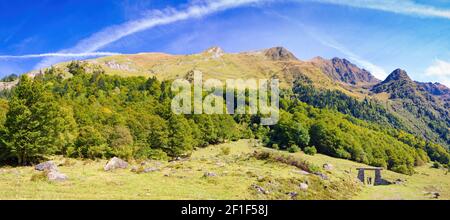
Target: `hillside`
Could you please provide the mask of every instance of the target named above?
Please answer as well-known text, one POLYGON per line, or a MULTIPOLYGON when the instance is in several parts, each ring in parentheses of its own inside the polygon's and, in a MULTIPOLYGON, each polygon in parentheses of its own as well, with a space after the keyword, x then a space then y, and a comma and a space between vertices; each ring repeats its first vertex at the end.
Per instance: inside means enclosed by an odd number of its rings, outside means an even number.
MULTIPOLYGON (((378 80, 369 72, 356 66, 345 59, 335 58, 329 60, 319 57, 306 61, 299 60, 287 48, 279 47, 250 52, 227 53, 218 47, 213 47, 198 54, 184 55, 174 55, 159 53, 145 53, 130 55, 120 55, 88 60, 89 65, 102 67, 107 74, 126 76, 143 76, 148 77, 155 76, 160 80, 183 78, 192 70, 198 70, 202 72, 205 78, 229 79, 246 78, 279 78, 282 88, 291 88, 297 79, 322 91, 338 91, 349 97, 360 101, 369 100, 385 110, 375 110, 388 112, 390 121, 395 121, 394 127, 402 129, 431 141, 437 142, 449 148, 450 144, 450 115, 448 110, 450 105, 450 89, 441 84, 413 82, 404 70, 396 70, 384 81, 378 80)), ((56 65, 63 67, 68 63, 56 65)), ((352 115, 356 117, 363 117, 359 115, 352 115)))
POLYGON ((213 146, 195 151, 189 159, 171 162, 147 161, 145 166, 158 168, 152 172, 139 174, 129 171, 134 167, 140 167, 140 161, 132 162, 128 169, 106 172, 102 170, 107 161, 78 160, 66 158, 52 158, 59 164, 59 169, 68 175, 69 181, 57 183, 39 179, 39 172, 32 167, 4 167, 0 169, 0 198, 5 199, 160 199, 190 200, 207 199, 328 199, 434 199, 430 192, 438 192, 442 200, 450 199, 450 180, 443 170, 431 169, 428 165, 418 168, 419 174, 412 176, 403 175, 383 170, 383 177, 389 181, 402 180, 398 184, 379 186, 363 186, 356 181, 356 168, 364 165, 349 161, 321 155, 310 156, 302 153, 290 154, 296 158, 303 159, 320 168, 324 164, 331 164, 334 168, 329 171, 324 171, 330 180, 324 180, 312 174, 307 174, 296 167, 277 162, 270 162, 250 157, 254 151, 264 151, 265 149, 254 147, 251 140, 240 140, 242 141, 213 146), (223 153, 225 148, 231 149, 228 155, 223 153), (307 184, 307 188, 300 188, 300 183, 307 184), (204 175, 209 172, 209 176, 204 175))
POLYGON ((388 76, 386 80, 374 86, 371 91, 377 94, 388 94, 388 98, 387 107, 393 111, 397 112, 411 132, 450 147, 450 112, 448 107, 450 104, 448 97, 450 94, 450 90, 446 87, 440 84, 423 83, 413 82, 404 70, 397 69, 388 76))

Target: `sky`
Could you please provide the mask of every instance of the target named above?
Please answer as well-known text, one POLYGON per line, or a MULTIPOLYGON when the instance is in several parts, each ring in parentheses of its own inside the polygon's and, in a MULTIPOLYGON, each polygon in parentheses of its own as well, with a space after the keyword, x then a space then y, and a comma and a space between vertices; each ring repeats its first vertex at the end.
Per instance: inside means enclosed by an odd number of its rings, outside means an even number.
POLYGON ((371 71, 378 79, 383 79, 396 68, 405 69, 413 80, 425 82, 439 82, 450 87, 450 0, 209 0, 63 0, 1 0, 0 6, 0 77, 14 73, 18 74, 52 65, 59 62, 76 59, 83 59, 109 55, 145 52, 162 52, 174 54, 190 54, 200 52, 212 46, 219 46, 227 52, 251 51, 278 46, 282 46, 290 50, 300 59, 307 60, 319 56, 326 58, 338 57, 347 59, 361 67, 371 71))

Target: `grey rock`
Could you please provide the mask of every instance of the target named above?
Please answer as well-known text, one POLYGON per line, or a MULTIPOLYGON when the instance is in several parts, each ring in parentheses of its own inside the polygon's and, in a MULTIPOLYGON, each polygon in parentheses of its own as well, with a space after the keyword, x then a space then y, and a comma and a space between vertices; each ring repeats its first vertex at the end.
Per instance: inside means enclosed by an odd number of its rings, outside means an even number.
POLYGON ((329 179, 327 175, 324 174, 319 172, 315 172, 314 174, 318 176, 323 180, 328 180, 329 179))
POLYGON ((110 171, 116 169, 126 169, 128 167, 128 163, 123 160, 120 159, 116 157, 114 157, 105 165, 104 170, 106 171, 110 171))
POLYGON ((292 171, 292 172, 302 175, 310 175, 310 173, 306 171, 302 170, 296 170, 292 171))
POLYGON ((334 166, 331 164, 327 163, 323 165, 323 169, 329 171, 330 171, 334 169, 334 166))
POLYGON ((288 195, 292 198, 294 198, 298 196, 298 193, 296 192, 289 192, 288 195))
POLYGON ((69 178, 66 175, 55 170, 50 170, 47 175, 48 180, 53 181, 65 181, 69 178))
POLYGON ((50 171, 54 170, 57 171, 57 165, 52 161, 46 161, 48 162, 44 162, 39 164, 35 166, 35 170, 42 171, 50 171))
POLYGON ((299 188, 300 186, 300 189, 304 191, 308 190, 309 187, 308 184, 304 183, 300 183, 299 188))
POLYGON ((146 173, 157 171, 160 169, 153 167, 148 167, 150 168, 145 168, 143 172, 146 173))
POLYGON ((206 177, 215 177, 218 175, 212 172, 205 172, 203 176, 206 177))
POLYGON ((268 194, 268 191, 267 191, 262 187, 255 184, 254 184, 251 186, 255 189, 256 189, 257 192, 261 194, 268 194))

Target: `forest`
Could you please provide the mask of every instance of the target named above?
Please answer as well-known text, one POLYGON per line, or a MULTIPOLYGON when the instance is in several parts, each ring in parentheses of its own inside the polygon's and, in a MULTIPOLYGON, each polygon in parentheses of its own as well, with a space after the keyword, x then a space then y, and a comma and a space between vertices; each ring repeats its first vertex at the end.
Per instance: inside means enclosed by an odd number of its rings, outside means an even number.
MULTIPOLYGON (((170 81, 160 81, 156 78, 108 76, 100 67, 88 72, 81 62, 73 62, 68 65, 68 74, 60 69, 53 67, 32 79, 25 75, 20 76, 18 85, 9 92, 3 92, 0 101, 0 161, 5 164, 27 165, 36 163, 51 155, 60 155, 77 158, 109 158, 115 156, 129 160, 140 158, 148 158, 166 160, 177 157, 188 157, 194 149, 236 140, 255 138, 268 147, 291 152, 303 151, 309 154, 320 153, 389 169, 399 173, 414 174, 414 167, 434 160, 448 167, 450 159, 449 151, 441 145, 422 139, 402 130, 396 119, 370 102, 366 105, 356 102, 351 106, 356 106, 352 112, 344 112, 339 106, 331 108, 326 104, 315 106, 299 98, 297 94, 308 92, 297 87, 283 92, 280 102, 281 114, 278 124, 271 126, 263 126, 259 124, 260 115, 175 115, 170 108, 171 98, 175 95, 170 90, 170 81)), ((333 95, 331 99, 325 99, 331 95, 323 94, 321 99, 330 100, 325 102, 349 102, 348 99, 333 95)))

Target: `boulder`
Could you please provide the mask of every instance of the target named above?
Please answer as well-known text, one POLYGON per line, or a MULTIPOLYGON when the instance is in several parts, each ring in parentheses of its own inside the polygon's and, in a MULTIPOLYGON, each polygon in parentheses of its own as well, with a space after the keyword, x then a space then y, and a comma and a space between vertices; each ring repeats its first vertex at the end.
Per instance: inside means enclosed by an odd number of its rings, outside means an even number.
POLYGON ((300 183, 299 188, 300 186, 300 189, 304 191, 308 190, 308 186, 309 188, 308 184, 304 183, 300 183))
POLYGON ((206 177, 215 177, 218 175, 212 172, 205 172, 203 176, 206 177))
POLYGON ((334 166, 331 164, 327 163, 323 165, 323 169, 327 171, 330 171, 334 169, 334 166))
POLYGON ((110 171, 116 169, 126 169, 128 167, 128 163, 127 162, 116 157, 114 157, 105 165, 104 170, 106 171, 110 171))
POLYGON ((328 176, 324 174, 319 172, 315 172, 314 174, 318 176, 323 180, 328 180, 328 176))
POLYGON ((146 167, 143 171, 144 173, 155 172, 153 171, 158 171, 159 169, 155 167, 149 167, 147 169, 146 167))
POLYGON ((35 170, 42 171, 48 171, 57 170, 57 165, 52 161, 46 161, 48 162, 44 162, 39 164, 35 166, 35 170))
POLYGON ((294 198, 298 196, 298 193, 296 192, 289 192, 288 195, 292 198, 294 198))
POLYGON ((268 194, 268 191, 267 191, 262 187, 255 184, 252 185, 252 186, 258 193, 263 194, 268 194))
POLYGON ((296 170, 292 171, 292 172, 302 175, 309 175, 310 173, 306 171, 302 170, 296 170))
POLYGON ((48 180, 53 181, 64 181, 68 179, 68 178, 65 174, 61 173, 56 170, 50 170, 47 174, 47 176, 48 180))

